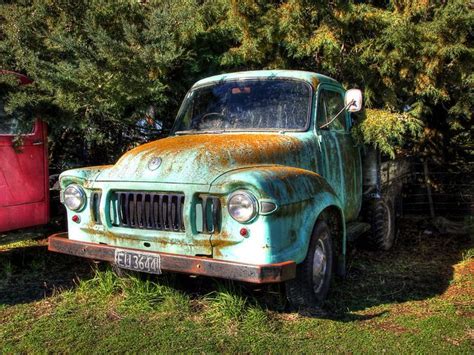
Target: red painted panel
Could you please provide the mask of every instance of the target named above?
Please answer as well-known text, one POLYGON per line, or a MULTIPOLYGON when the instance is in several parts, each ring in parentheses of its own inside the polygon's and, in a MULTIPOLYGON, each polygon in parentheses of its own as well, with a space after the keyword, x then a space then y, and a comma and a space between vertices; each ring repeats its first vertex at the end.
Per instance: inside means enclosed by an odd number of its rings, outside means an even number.
POLYGON ((47 147, 47 133, 46 124, 37 119, 32 133, 23 136, 23 144, 17 148, 13 147, 14 135, 0 134, 0 232, 20 228, 47 223, 49 216, 49 183, 47 147))

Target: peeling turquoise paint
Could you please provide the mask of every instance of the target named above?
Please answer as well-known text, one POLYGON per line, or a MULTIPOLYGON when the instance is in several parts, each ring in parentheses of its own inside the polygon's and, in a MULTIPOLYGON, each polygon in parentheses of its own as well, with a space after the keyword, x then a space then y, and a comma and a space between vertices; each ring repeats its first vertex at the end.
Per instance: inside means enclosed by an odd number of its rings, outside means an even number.
MULTIPOLYGON (((78 241, 106 244, 121 247, 188 255, 197 255, 254 264, 276 263, 291 260, 299 263, 305 258, 311 233, 317 219, 324 210, 332 208, 339 213, 343 226, 359 214, 361 202, 361 184, 360 154, 348 134, 342 137, 322 132, 316 127, 317 95, 321 86, 330 85, 342 91, 342 86, 334 80, 318 74, 300 71, 255 71, 220 75, 204 79, 196 83, 194 87, 220 81, 253 78, 271 79, 276 77, 303 80, 311 84, 314 92, 310 128, 303 132, 243 132, 172 136, 140 146, 126 153, 115 165, 70 170, 61 174, 60 182, 63 190, 73 182, 85 187, 87 204, 80 212, 67 211, 68 218, 69 238, 78 241), (127 228, 114 225, 114 216, 111 198, 113 191, 138 191, 179 192, 185 195, 183 215, 185 232, 178 232, 127 228), (228 197, 232 192, 243 189, 252 192, 259 201, 270 201, 277 205, 277 211, 266 215, 258 214, 250 223, 242 224, 231 218, 226 208, 228 197), (196 205, 202 195, 218 196, 221 203, 221 230, 217 233, 198 232, 196 205), (101 224, 95 223, 92 217, 91 200, 93 191, 102 191, 99 209, 101 224), (151 170, 148 165, 155 157, 161 158, 161 166, 151 170), (239 233, 242 227, 248 228, 248 235, 244 237, 239 233), (73 214, 80 217, 80 223, 71 222, 73 214)), ((344 227, 339 242, 339 250, 345 254, 344 227)))

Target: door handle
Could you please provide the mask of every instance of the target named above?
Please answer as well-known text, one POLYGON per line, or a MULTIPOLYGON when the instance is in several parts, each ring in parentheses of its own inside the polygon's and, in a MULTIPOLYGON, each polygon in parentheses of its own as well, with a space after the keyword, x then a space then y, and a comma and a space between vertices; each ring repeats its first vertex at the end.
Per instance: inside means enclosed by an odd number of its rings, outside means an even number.
POLYGON ((35 146, 42 145, 43 145, 44 142, 42 141, 36 141, 31 144, 35 146))

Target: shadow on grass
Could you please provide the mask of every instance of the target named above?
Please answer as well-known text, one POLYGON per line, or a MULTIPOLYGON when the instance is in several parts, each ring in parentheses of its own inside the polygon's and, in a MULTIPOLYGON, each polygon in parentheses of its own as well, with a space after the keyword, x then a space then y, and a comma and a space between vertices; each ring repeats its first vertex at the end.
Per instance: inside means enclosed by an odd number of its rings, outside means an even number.
MULTIPOLYGON (((335 280, 328 298, 322 309, 306 310, 300 313, 306 316, 324 318, 345 322, 349 322, 369 319, 383 315, 386 311, 370 314, 358 314, 354 313, 374 306, 426 299, 442 294, 448 287, 453 277, 453 266, 461 261, 466 250, 473 247, 473 238, 466 235, 450 235, 424 232, 430 230, 428 223, 422 220, 405 218, 400 222, 400 232, 395 246, 389 252, 370 251, 358 246, 352 246, 349 250, 347 278, 335 280)), ((264 308, 279 312, 288 312, 289 308, 285 298, 283 285, 275 285, 255 286, 241 283, 224 281, 209 282, 207 278, 190 279, 180 275, 175 286, 184 292, 198 297, 216 289, 216 283, 225 284, 228 289, 253 299, 264 308)))
POLYGON ((336 281, 325 307, 336 316, 343 316, 351 312, 360 311, 374 306, 427 299, 442 294, 448 287, 453 277, 453 266, 463 260, 466 250, 473 247, 473 238, 467 235, 455 235, 441 234, 431 231, 429 223, 419 219, 405 219, 401 220, 399 237, 393 248, 389 252, 369 251, 356 247, 350 249, 347 278, 343 280, 336 281))
MULTIPOLYGON (((402 221, 400 236, 394 248, 389 252, 368 251, 357 247, 350 248, 348 274, 345 280, 336 280, 323 310, 304 311, 302 315, 346 322, 370 319, 382 315, 385 311, 372 314, 358 314, 354 313, 374 306, 427 299, 442 293, 447 289, 453 276, 453 265, 462 260, 464 251, 473 246, 472 238, 464 236, 425 234, 425 227, 417 221, 407 219, 402 221)), ((83 259, 48 252, 46 246, 37 246, 0 251, 0 305, 9 305, 34 301, 49 296, 57 290, 73 288, 77 279, 85 280, 94 277, 94 272, 89 263, 83 259)), ((171 274, 164 277, 145 276, 161 283, 165 282, 187 297, 198 301, 213 293, 222 291, 244 297, 262 308, 281 313, 288 312, 289 308, 284 295, 284 285, 269 285, 259 286, 202 277, 193 278, 185 275, 171 274)), ((98 270, 106 270, 109 266, 101 265, 98 270)))
POLYGON ((48 252, 46 242, 36 246, 19 247, 5 250, 0 250, 0 306, 5 305, 12 305, 33 302, 49 296, 61 290, 71 288, 75 285, 75 281, 80 278, 85 278, 92 277, 93 271, 88 263, 81 259, 48 252))

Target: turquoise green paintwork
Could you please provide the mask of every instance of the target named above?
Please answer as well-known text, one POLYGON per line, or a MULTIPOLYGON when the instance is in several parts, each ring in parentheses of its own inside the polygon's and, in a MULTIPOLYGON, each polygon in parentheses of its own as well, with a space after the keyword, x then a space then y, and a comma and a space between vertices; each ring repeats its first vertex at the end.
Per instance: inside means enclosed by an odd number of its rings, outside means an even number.
POLYGON ((318 84, 323 84, 334 85, 340 87, 341 85, 335 80, 327 76, 320 74, 306 71, 292 70, 260 70, 256 71, 249 71, 230 73, 221 74, 202 79, 195 83, 193 87, 210 84, 214 82, 229 80, 240 80, 256 78, 286 78, 297 79, 308 82, 314 86, 318 84))
POLYGON ((346 115, 348 129, 344 132, 322 131, 316 127, 317 97, 320 89, 326 87, 343 93, 343 87, 334 80, 318 74, 300 71, 255 71, 217 75, 197 82, 195 87, 222 80, 279 77, 307 81, 314 90, 310 128, 304 132, 243 132, 173 136, 143 145, 128 152, 115 165, 70 170, 63 173, 60 179, 62 189, 73 182, 83 185, 88 199, 85 207, 79 212, 68 211, 69 238, 74 240, 112 245, 122 247, 189 255, 204 255, 219 259, 255 264, 275 263, 291 260, 300 263, 305 258, 311 233, 317 219, 324 210, 331 208, 339 214, 343 233, 337 241, 341 253, 345 254, 344 224, 358 217, 361 204, 361 177, 360 154, 349 134, 350 120, 346 115), (109 209, 109 193, 114 190, 181 192, 185 194, 184 220, 187 232, 155 231, 114 227, 109 209), (259 201, 271 201, 278 206, 276 211, 267 215, 259 214, 250 222, 244 225, 231 218, 227 211, 226 205, 229 194, 240 189, 251 191, 259 201), (205 234, 197 232, 195 203, 200 194, 219 195, 222 205, 222 231, 217 234, 205 234), (97 225, 92 222, 89 202, 92 190, 102 190, 100 210, 103 225, 97 225), (160 157, 163 164, 156 170, 148 170, 148 162, 154 157, 160 157), (240 229, 244 226, 250 231, 246 237, 240 236, 240 229), (70 221, 74 214, 80 215, 80 223, 70 221))

